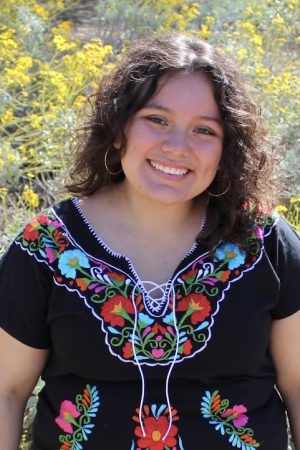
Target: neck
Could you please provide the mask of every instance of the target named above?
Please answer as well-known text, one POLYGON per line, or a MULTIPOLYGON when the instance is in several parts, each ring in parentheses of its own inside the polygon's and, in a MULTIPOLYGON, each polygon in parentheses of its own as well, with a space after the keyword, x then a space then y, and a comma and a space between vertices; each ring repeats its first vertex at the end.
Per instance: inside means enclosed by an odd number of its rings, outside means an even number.
POLYGON ((167 233, 176 233, 186 227, 200 229, 201 222, 204 218, 207 200, 201 197, 187 202, 168 204, 158 202, 142 195, 136 195, 136 191, 133 196, 131 192, 125 184, 120 185, 112 192, 115 199, 116 204, 120 206, 124 218, 126 222, 135 228, 142 230, 146 234, 152 235, 167 233))

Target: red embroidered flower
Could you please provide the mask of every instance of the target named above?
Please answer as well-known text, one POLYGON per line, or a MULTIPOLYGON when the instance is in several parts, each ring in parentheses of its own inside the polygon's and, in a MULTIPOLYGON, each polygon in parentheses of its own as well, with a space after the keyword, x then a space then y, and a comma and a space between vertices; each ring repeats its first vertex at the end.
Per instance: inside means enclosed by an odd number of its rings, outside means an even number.
POLYGON ((105 321, 111 323, 112 326, 118 326, 123 327, 125 323, 125 319, 131 314, 133 315, 135 311, 133 306, 130 300, 120 295, 116 295, 104 303, 101 309, 101 315, 105 321))
POLYGON ((191 323, 194 325, 198 323, 203 321, 204 319, 210 315, 211 309, 211 305, 207 298, 202 294, 192 293, 187 296, 182 298, 178 303, 176 310, 179 311, 186 311, 190 314, 191 318, 191 323))
POLYGON ((60 450, 70 450, 73 444, 68 442, 65 442, 61 445, 60 450))
POLYGON ((191 353, 192 347, 191 341, 189 340, 188 340, 184 342, 183 347, 183 354, 188 355, 192 354, 191 353))
POLYGON ((43 214, 39 215, 39 217, 38 215, 37 220, 40 224, 45 225, 48 223, 49 219, 47 215, 43 214))
POLYGON ((156 322, 155 323, 152 327, 152 329, 153 333, 157 334, 161 333, 162 335, 166 335, 165 334, 167 330, 165 327, 160 324, 156 322))
POLYGON ((124 358, 128 359, 132 357, 133 356, 133 352, 132 343, 130 342, 126 342, 126 344, 124 345, 122 349, 124 358))
POLYGON ((80 416, 80 414, 76 407, 76 405, 71 402, 72 401, 66 400, 61 403, 59 414, 59 415, 55 420, 56 424, 67 433, 72 434, 73 432, 73 427, 71 423, 75 423, 74 418, 76 418, 80 416))
POLYGON ((175 437, 178 431, 177 427, 173 424, 168 434, 165 439, 163 439, 168 429, 169 423, 167 417, 163 416, 159 416, 157 419, 153 417, 148 417, 143 420, 146 435, 144 437, 142 430, 140 426, 136 427, 135 432, 136 436, 140 438, 137 440, 137 444, 141 449, 158 450, 163 450, 167 447, 171 447, 176 445, 177 441, 175 437))
POLYGON ((69 246, 69 242, 68 240, 63 234, 62 230, 58 229, 57 229, 53 232, 53 236, 57 244, 59 254, 60 253, 61 253, 69 246))
POLYGON ((27 225, 25 228, 24 232, 24 236, 27 241, 34 241, 38 239, 40 233, 39 233, 38 229, 40 225, 37 220, 34 220, 28 224, 27 225))
POLYGON ((243 413, 247 413, 247 408, 243 405, 234 405, 233 407, 228 409, 223 413, 220 415, 224 418, 230 418, 230 419, 236 427, 240 427, 246 425, 248 421, 248 417, 243 413))

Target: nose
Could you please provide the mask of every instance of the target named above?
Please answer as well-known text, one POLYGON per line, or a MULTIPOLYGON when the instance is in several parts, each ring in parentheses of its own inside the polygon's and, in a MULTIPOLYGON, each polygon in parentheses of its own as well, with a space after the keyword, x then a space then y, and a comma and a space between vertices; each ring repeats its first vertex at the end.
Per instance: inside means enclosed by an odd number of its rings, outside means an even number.
POLYGON ((188 139, 184 131, 178 130, 170 132, 168 136, 165 140, 162 145, 162 151, 166 153, 173 154, 178 156, 183 157, 187 156, 189 149, 188 139))

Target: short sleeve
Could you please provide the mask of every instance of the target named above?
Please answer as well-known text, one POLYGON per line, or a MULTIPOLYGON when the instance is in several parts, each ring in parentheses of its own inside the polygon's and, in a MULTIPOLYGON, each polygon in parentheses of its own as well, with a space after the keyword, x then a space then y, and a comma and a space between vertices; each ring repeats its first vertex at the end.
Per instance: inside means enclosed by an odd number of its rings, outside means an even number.
POLYGON ((272 244, 271 247, 271 261, 280 281, 280 289, 277 303, 272 310, 272 317, 275 319, 280 319, 288 316, 300 310, 300 238, 296 231, 283 219, 279 218, 278 222, 275 224, 270 236, 266 239, 270 238, 272 244))
POLYGON ((49 347, 49 331, 47 323, 47 316, 49 300, 51 293, 50 275, 48 267, 37 259, 25 249, 14 241, 0 260, 0 326, 12 336, 28 346, 44 349, 49 347))

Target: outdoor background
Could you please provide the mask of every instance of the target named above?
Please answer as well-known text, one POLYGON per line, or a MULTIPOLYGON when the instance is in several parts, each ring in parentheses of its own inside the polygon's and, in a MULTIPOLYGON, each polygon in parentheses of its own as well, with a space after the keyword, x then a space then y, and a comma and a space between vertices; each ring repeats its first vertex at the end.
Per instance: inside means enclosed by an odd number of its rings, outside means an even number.
MULTIPOLYGON (((95 90, 103 74, 111 70, 121 54, 135 41, 156 31, 178 30, 194 32, 215 45, 237 62, 256 89, 263 116, 271 133, 276 137, 276 146, 284 157, 276 171, 285 175, 280 201, 276 207, 300 232, 300 137, 299 132, 300 102, 300 0, 218 0, 212 1, 152 0, 97 0, 83 1, 61 0, 40 1, 28 0, 5 0, 0 7, 0 255, 27 219, 67 194, 60 188, 68 166, 68 156, 74 144, 74 131, 85 116, 86 97, 95 90)), ((34 411, 35 397, 31 398, 27 412, 22 447, 26 449, 26 443, 30 436, 28 429, 34 411)))

